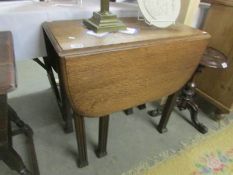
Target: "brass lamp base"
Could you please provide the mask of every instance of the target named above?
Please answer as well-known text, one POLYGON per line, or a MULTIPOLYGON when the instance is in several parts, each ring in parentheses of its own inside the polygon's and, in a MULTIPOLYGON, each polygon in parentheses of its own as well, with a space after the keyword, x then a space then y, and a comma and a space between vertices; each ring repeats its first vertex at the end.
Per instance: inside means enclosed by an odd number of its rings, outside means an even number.
POLYGON ((126 27, 117 17, 117 16, 112 14, 108 12, 102 13, 98 12, 94 12, 93 15, 93 17, 89 19, 86 19, 83 21, 87 28, 91 30, 92 30, 97 33, 108 32, 112 32, 120 30, 125 30, 126 28, 126 27))

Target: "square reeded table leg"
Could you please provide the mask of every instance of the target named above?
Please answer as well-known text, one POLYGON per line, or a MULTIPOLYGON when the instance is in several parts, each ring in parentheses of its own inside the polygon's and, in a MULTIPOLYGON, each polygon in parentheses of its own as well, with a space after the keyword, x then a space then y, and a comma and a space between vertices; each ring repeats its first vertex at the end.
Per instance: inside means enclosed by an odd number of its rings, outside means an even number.
POLYGON ((99 158, 103 157, 107 155, 107 139, 108 135, 109 121, 109 115, 102 117, 100 117, 99 122, 99 136, 98 147, 96 151, 96 154, 98 158, 99 158))
POLYGON ((76 136, 78 147, 78 155, 79 153, 78 162, 78 167, 80 168, 84 167, 88 165, 87 150, 86 141, 85 124, 84 117, 79 115, 75 115, 74 117, 75 123, 76 136))
MULTIPOLYGON (((85 124, 84 117, 79 115, 75 115, 74 120, 75 118, 75 127, 77 140, 78 148, 78 155, 79 153, 78 162, 78 167, 82 168, 88 165, 87 148, 86 141, 85 124)), ((100 158, 105 156, 106 154, 107 156, 107 141, 108 135, 109 119, 109 115, 101 117, 100 116, 99 123, 99 136, 98 147, 96 151, 96 155, 100 158)))

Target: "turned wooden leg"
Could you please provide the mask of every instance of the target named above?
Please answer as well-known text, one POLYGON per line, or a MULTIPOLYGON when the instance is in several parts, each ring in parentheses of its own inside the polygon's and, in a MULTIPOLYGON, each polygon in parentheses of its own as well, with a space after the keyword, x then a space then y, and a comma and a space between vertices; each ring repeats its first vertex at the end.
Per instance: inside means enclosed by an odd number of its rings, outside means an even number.
POLYGON ((161 133, 163 133, 167 131, 167 128, 166 127, 172 111, 174 107, 176 104, 176 100, 179 93, 180 92, 177 92, 169 96, 164 107, 162 114, 162 116, 159 123, 158 127, 158 131, 161 133))
POLYGON ((126 115, 130 115, 133 114, 133 108, 127 108, 129 109, 125 109, 124 112, 126 115))
POLYGON ((195 92, 195 84, 193 80, 193 78, 190 79, 190 80, 185 86, 182 90, 180 96, 178 97, 177 104, 177 108, 178 106, 179 110, 183 110, 188 109, 190 113, 192 123, 195 128, 200 132, 204 134, 208 132, 208 128, 198 120, 198 114, 199 108, 197 104, 196 104, 194 100, 195 92))
POLYGON ((78 152, 79 156, 78 161, 78 167, 82 168, 83 167, 87 166, 88 165, 87 150, 86 141, 85 126, 84 117, 82 116, 77 115, 74 117, 75 123, 76 136, 78 147, 78 152))
POLYGON ((109 121, 109 115, 102 117, 100 117, 99 122, 99 134, 98 147, 96 153, 97 157, 101 158, 102 157, 106 156, 107 154, 107 139, 108 135, 109 121))
POLYGON ((140 104, 142 105, 138 105, 137 108, 140 110, 142 110, 146 108, 146 104, 140 104))

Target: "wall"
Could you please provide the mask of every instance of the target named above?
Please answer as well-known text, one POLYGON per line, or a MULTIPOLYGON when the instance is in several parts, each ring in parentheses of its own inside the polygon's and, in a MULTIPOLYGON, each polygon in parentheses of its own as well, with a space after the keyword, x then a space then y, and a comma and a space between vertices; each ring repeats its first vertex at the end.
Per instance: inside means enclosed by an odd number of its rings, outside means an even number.
POLYGON ((187 25, 193 26, 193 21, 194 23, 195 19, 198 9, 200 1, 201 0, 181 0, 181 11, 179 16, 177 22, 186 24, 187 25))

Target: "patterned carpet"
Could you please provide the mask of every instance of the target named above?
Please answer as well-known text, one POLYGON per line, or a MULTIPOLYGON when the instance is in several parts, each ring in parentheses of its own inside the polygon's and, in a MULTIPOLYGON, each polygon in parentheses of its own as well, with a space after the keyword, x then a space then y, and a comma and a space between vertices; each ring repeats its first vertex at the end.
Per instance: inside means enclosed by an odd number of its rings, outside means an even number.
POLYGON ((149 168, 148 163, 144 164, 144 167, 137 168, 133 171, 126 173, 128 175, 134 174, 141 175, 233 175, 233 122, 227 126, 219 131, 214 131, 216 132, 210 134, 206 137, 204 137, 182 150, 177 153, 173 153, 173 155, 166 159, 149 168))

